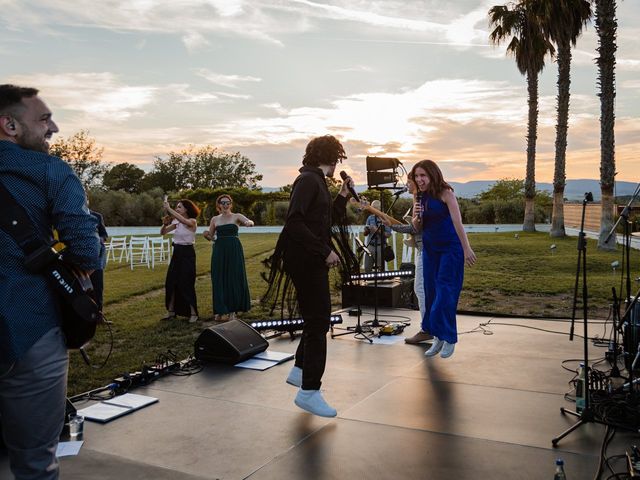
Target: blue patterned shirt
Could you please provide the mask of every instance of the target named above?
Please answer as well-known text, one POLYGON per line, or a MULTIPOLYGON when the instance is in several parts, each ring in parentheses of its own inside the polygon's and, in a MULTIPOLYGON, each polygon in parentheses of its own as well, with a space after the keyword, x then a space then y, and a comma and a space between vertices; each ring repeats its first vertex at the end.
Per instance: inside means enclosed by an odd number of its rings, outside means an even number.
MULTIPOLYGON (((57 230, 61 241, 65 243, 75 265, 82 269, 91 270, 100 268, 103 254, 97 233, 97 220, 89 214, 82 184, 69 165, 60 159, 43 153, 27 150, 9 141, 0 141, 0 181, 26 211, 41 238, 48 243, 53 239, 52 228, 57 230)), ((25 268, 23 251, 10 236, 0 229, 0 364, 11 364, 21 357, 38 340, 52 328, 60 324, 60 315, 54 293, 43 275, 29 272, 25 268)))

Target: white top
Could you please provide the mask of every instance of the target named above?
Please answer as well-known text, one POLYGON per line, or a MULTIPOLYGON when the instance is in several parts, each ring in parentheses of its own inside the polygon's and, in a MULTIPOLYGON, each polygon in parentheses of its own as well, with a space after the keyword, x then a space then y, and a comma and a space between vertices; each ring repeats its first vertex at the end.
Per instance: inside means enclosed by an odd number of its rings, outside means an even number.
POLYGON ((171 223, 177 227, 172 232, 174 236, 174 244, 181 245, 194 245, 195 241, 196 232, 191 230, 184 224, 175 219, 171 223))

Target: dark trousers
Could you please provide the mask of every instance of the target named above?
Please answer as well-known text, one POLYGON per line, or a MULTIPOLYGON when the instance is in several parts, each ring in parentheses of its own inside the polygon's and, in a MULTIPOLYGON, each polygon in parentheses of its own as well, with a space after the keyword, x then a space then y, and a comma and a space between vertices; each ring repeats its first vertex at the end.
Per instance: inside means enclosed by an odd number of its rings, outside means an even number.
POLYGON ((295 365, 303 370, 302 390, 320 390, 321 381, 325 368, 327 352, 327 333, 330 327, 331 303, 329 286, 328 269, 322 260, 285 257, 285 269, 291 277, 297 292, 297 298, 301 315, 304 321, 302 337, 296 352, 295 365))
POLYGON ((59 437, 64 423, 68 357, 63 335, 59 327, 55 327, 40 338, 9 370, 8 366, 0 364, 0 416, 2 420, 2 434, 6 443, 11 471, 17 479, 55 480, 59 478, 59 465, 55 454, 59 437))

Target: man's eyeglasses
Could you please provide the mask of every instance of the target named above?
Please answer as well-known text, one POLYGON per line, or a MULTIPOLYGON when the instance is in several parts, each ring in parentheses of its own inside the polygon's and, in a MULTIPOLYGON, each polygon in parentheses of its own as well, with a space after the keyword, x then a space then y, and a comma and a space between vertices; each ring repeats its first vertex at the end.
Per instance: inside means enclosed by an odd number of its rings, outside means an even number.
POLYGON ((229 201, 220 201, 219 204, 223 206, 230 205, 231 205, 231 202, 229 201))

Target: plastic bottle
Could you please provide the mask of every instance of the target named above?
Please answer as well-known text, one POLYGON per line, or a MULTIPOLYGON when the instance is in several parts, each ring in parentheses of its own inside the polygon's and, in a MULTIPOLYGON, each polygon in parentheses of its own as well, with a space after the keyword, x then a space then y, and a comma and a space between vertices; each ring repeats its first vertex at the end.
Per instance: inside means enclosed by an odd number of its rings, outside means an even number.
POLYGON ((556 461, 556 467, 554 476, 554 480, 566 480, 566 476, 564 470, 564 461, 560 458, 559 457, 556 461))
POLYGON ((579 414, 583 410, 585 406, 586 384, 586 371, 583 361, 579 365, 577 381, 576 382, 576 410, 579 414))

